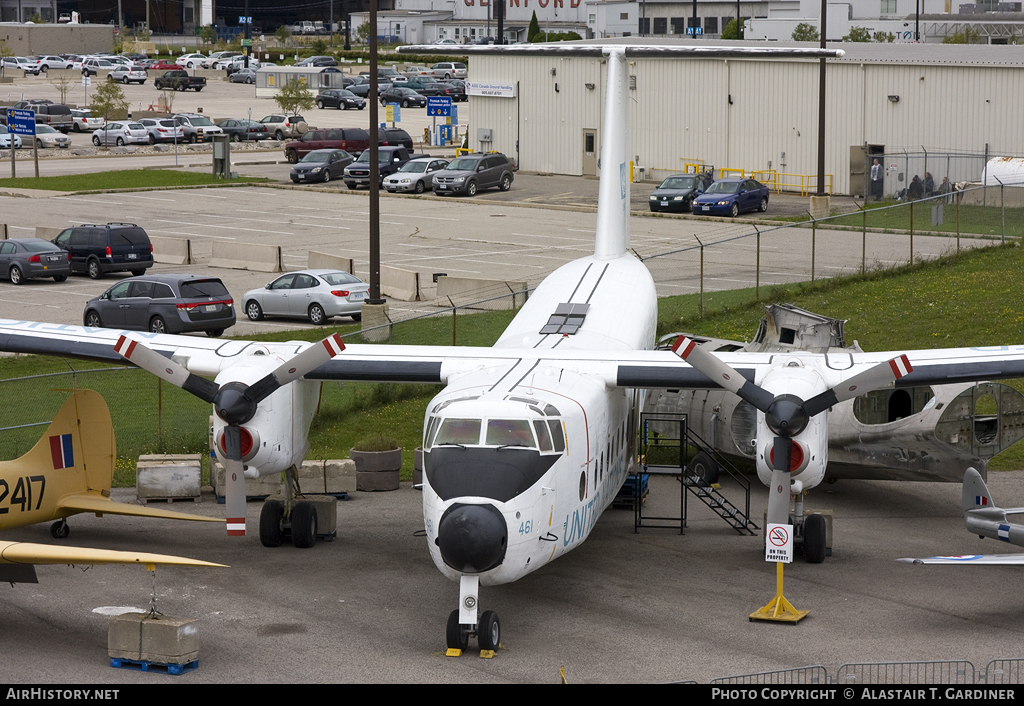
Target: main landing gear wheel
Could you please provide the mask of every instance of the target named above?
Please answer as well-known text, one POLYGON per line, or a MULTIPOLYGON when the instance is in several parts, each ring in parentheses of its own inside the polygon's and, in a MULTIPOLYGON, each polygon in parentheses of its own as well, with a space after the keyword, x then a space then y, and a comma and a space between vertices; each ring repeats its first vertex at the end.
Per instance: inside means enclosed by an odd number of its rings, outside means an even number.
POLYGON ((51 536, 56 539, 64 539, 68 537, 70 533, 70 529, 65 519, 61 519, 61 520, 52 524, 50 528, 51 536))
POLYGON ((315 506, 311 503, 303 501, 294 504, 291 513, 291 535, 293 545, 297 548, 309 548, 315 545, 317 534, 317 518, 315 506))
POLYGON ((704 452, 700 452, 690 461, 690 471, 694 475, 702 482, 708 485, 711 485, 719 482, 720 470, 719 464, 714 459, 704 452))
POLYGON ((262 545, 266 547, 278 547, 283 543, 284 533, 284 506, 281 501, 272 498, 265 500, 260 516, 259 534, 262 545))
POLYGON ((822 515, 813 514, 805 516, 804 525, 803 554, 807 563, 816 564, 824 562, 826 554, 826 524, 825 519, 822 515))
POLYGON ((447 622, 446 637, 447 647, 451 649, 467 650, 469 637, 469 631, 459 623, 459 610, 455 609, 450 615, 447 622))

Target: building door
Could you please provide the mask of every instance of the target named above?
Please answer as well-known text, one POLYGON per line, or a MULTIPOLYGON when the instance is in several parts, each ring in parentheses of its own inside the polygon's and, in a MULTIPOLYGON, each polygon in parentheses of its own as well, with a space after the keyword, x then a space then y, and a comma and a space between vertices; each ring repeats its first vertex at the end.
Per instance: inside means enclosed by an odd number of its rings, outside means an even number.
POLYGON ((585 129, 583 131, 583 146, 582 169, 582 175, 598 176, 598 155, 596 137, 597 132, 596 129, 585 129))

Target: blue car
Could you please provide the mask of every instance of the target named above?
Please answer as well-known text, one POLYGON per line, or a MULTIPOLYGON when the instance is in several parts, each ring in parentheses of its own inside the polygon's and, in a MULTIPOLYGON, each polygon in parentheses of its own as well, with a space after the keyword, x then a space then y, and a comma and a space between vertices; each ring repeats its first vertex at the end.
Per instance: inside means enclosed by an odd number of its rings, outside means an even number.
POLYGON ((692 213, 697 214, 737 216, 742 211, 758 211, 763 212, 767 210, 769 198, 769 189, 754 179, 731 178, 717 181, 711 184, 703 194, 696 197, 692 203, 692 213))

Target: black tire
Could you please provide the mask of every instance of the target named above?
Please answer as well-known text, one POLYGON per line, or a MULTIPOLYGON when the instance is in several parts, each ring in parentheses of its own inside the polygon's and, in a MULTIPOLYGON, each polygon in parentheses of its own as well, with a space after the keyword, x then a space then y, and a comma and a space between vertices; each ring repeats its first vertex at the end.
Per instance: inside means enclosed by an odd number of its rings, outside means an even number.
POLYGON ((315 325, 322 325, 326 323, 327 316, 323 308, 319 304, 313 303, 308 310, 308 317, 311 323, 315 325))
POLYGON ((360 322, 362 317, 361 318, 361 314, 352 314, 351 317, 355 322, 360 322))
POLYGON ((510 190, 512 181, 511 175, 506 175, 502 177, 499 187, 501 191, 506 192, 510 190))
POLYGON ((97 259, 93 258, 87 262, 87 273, 90 278, 95 280, 103 278, 104 274, 97 259))
POLYGON ((325 109, 323 108, 325 107, 323 102, 322 101, 318 101, 317 104, 317 108, 321 110, 325 109))
POLYGON ((246 82, 247 84, 251 84, 254 82, 252 78, 253 77, 247 77, 246 82))
POLYGON ((36 143, 37 148, 42 149, 44 148, 44 144, 43 144, 42 140, 38 139, 37 138, 36 143))
POLYGON ((73 123, 73 131, 77 133, 81 132, 81 129, 78 123, 73 123))
POLYGON ((283 132, 279 129, 275 134, 275 139, 278 141, 282 141, 284 138, 283 132))
POLYGON ((417 181, 415 189, 415 193, 420 194, 424 192, 425 188, 423 183, 421 179, 420 181, 417 181))
POLYGON ((470 181, 466 188, 467 195, 471 197, 476 195, 478 187, 476 181, 470 181))
POLYGON ((298 162, 298 158, 296 150, 290 149, 285 152, 286 159, 289 163, 294 164, 298 162))
POLYGON ((129 80, 127 76, 125 76, 122 78, 122 82, 124 85, 128 85, 129 84, 129 80))
POLYGON ((191 144, 196 144, 197 140, 197 136, 193 132, 193 134, 189 136, 188 141, 191 144))
POLYGON ((167 328, 166 323, 162 317, 156 315, 150 322, 149 327, 149 331, 153 333, 163 334, 167 333, 167 328))
POLYGON ((130 270, 132 276, 138 277, 144 275, 146 271, 144 268, 140 269, 130 270))
POLYGON ((407 100, 403 100, 401 104, 402 107, 404 108, 408 108, 409 106, 409 101, 407 100))
POLYGON ((253 321, 259 321, 263 319, 263 313, 259 304, 255 300, 251 300, 245 304, 245 311, 248 318, 253 321))
POLYGON ((55 282, 60 283, 65 281, 68 279, 67 275, 55 275, 53 278, 55 282))
POLYGON ((768 207, 768 197, 766 196, 762 198, 759 207, 759 212, 766 212, 768 207))
POLYGON ((297 548, 309 548, 315 545, 317 534, 317 519, 315 506, 311 502, 304 501, 296 503, 293 507, 291 515, 291 535, 293 545, 297 548))
POLYGON ((202 86, 198 86, 194 88, 197 93, 201 91, 203 87, 202 86))
POLYGON ((98 135, 94 135, 92 139, 93 144, 96 146, 101 146, 101 142, 99 137, 98 135))
POLYGON ((323 181, 326 183, 330 181, 331 179, 329 168, 325 168, 323 174, 323 181))
POLYGON ((455 649, 466 650, 468 646, 468 635, 459 622, 459 610, 455 609, 450 615, 447 622, 446 633, 446 644, 449 649, 455 649))
POLYGON ((706 453, 700 452, 690 461, 689 470, 694 475, 702 482, 710 485, 718 482, 720 475, 720 467, 716 460, 706 453))
POLYGON ((84 326, 92 328, 102 328, 102 321, 98 312, 91 310, 86 312, 84 319, 84 326))
POLYGON ((151 133, 150 132, 149 139, 149 143, 150 145, 154 145, 156 144, 156 140, 155 136, 151 133))
POLYGON ((219 337, 224 334, 225 329, 221 328, 216 329, 210 329, 205 331, 205 333, 208 337, 215 338, 219 337))
POLYGON ((259 534, 262 545, 266 547, 278 547, 283 543, 284 531, 283 526, 284 506, 280 501, 273 499, 266 499, 260 514, 259 534))
POLYGON ((240 139, 237 133, 232 133, 229 138, 231 142, 235 143, 239 142, 240 139))
POLYGON ((50 534, 55 539, 64 539, 68 537, 70 533, 70 529, 65 519, 59 521, 52 524, 50 528, 50 534))
POLYGON ((24 276, 21 270, 18 266, 12 266, 9 271, 9 278, 12 284, 16 285, 20 285, 24 283, 24 276))
POLYGON ((486 611, 481 615, 478 627, 478 643, 481 650, 490 650, 495 651, 499 649, 500 643, 500 625, 497 614, 493 611, 486 611))
POLYGON ((730 212, 730 216, 734 218, 738 216, 739 212, 739 209, 738 204, 734 202, 731 207, 730 212))
POLYGON ((804 524, 803 555, 807 563, 818 564, 824 561, 826 554, 826 522, 822 515, 813 514, 805 517, 804 524))

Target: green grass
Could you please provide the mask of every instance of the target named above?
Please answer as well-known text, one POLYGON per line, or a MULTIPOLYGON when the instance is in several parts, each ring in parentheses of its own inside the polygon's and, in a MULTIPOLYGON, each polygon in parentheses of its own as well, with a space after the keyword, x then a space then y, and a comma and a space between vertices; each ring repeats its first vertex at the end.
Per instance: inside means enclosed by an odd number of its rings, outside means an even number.
MULTIPOLYGON (((847 341, 857 339, 865 350, 900 350, 1024 343, 1024 311, 1017 306, 1024 285, 1024 248, 1014 245, 967 251, 935 261, 857 276, 762 289, 758 300, 751 289, 705 294, 704 314, 698 313, 699 294, 660 299, 658 334, 680 331, 747 341, 754 333, 768 303, 789 302, 826 316, 847 320, 847 341)), ((207 452, 209 406, 177 388, 161 384, 141 371, 130 369, 115 373, 79 373, 76 384, 101 391, 112 410, 119 451, 117 485, 132 485, 134 478, 133 458, 144 452, 207 452), (157 397, 161 397, 163 435, 157 432, 157 397)), ((425 407, 439 386, 359 383, 324 383, 318 415, 310 432, 310 458, 347 458, 349 449, 364 437, 378 433, 394 437, 403 449, 403 479, 411 477, 413 449, 420 444, 425 407)), ((67 393, 50 389, 72 387, 69 376, 9 382, 0 385, 0 427, 52 419, 67 393)), ((514 312, 459 313, 456 324, 459 345, 492 345, 510 321, 514 312)), ((444 345, 452 343, 451 315, 438 315, 394 326, 394 343, 444 345)), ((111 366, 35 356, 4 358, 4 378, 111 366)), ((24 452, 42 435, 40 426, 0 434, 0 458, 12 458, 24 452)), ((336 330, 343 335, 358 330, 356 325, 259 335, 253 338, 264 341, 317 340, 336 330)), ((1018 444, 995 458, 990 465, 993 470, 1024 468, 1024 444, 1018 444)), ((361 343, 358 337, 348 337, 349 343, 361 343)))
POLYGON ((70 192, 101 191, 111 189, 179 187, 269 182, 267 178, 241 177, 230 180, 218 179, 209 174, 204 174, 163 169, 137 170, 115 171, 75 175, 43 177, 24 177, 0 179, 0 188, 37 189, 70 192))

